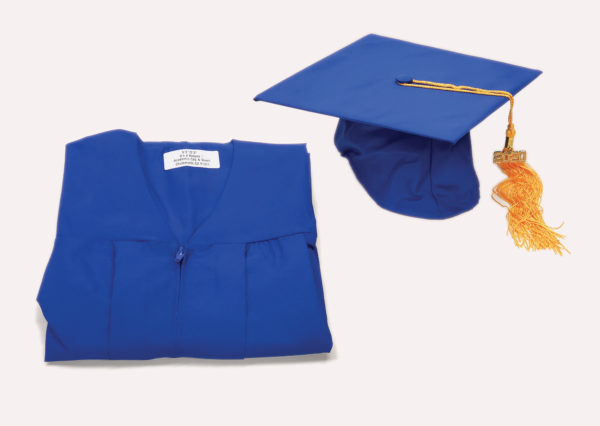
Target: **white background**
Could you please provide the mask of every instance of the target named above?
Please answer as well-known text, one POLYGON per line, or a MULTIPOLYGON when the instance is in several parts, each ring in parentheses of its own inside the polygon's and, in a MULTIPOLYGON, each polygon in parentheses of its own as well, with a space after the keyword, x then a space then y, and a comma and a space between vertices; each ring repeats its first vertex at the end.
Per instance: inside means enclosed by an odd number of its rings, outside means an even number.
POLYGON ((0 423, 65 425, 156 424, 236 424, 287 425, 306 424, 499 425, 600 425, 600 293, 598 275, 598 163, 600 159, 598 123, 598 11, 593 1, 456 1, 248 1, 235 3, 223 1, 0 1, 1 280, 0 313, 0 423), (116 127, 138 132, 144 140, 227 141, 231 138, 280 143, 307 142, 312 159, 313 193, 319 229, 319 248, 334 351, 329 355, 225 362, 187 359, 138 362, 43 363, 44 321, 35 299, 54 238, 64 156, 64 143, 116 127), (472 131, 475 166, 481 183, 482 200, 474 210, 447 221, 426 221, 385 212, 368 197, 332 144, 336 119, 252 101, 255 94, 369 32, 541 69, 545 73, 516 98, 517 147, 527 149, 530 162, 544 179, 546 221, 563 225, 571 255, 519 251, 506 234, 505 211, 489 198, 490 189, 504 176, 491 162, 492 152, 503 145, 507 106, 472 131))

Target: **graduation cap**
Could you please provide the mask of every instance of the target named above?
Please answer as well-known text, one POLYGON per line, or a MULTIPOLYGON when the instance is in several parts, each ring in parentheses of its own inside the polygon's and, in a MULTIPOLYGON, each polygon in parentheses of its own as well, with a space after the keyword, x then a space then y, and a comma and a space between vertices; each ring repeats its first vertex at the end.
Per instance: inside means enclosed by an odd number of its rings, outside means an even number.
POLYGON ((533 250, 549 248, 560 254, 566 249, 560 241, 562 236, 544 222, 540 205, 542 185, 538 175, 525 162, 525 151, 513 151, 514 127, 512 123, 513 96, 540 75, 541 71, 370 34, 260 93, 255 99, 318 113, 340 117, 334 138, 337 149, 349 162, 358 180, 378 205, 397 213, 431 219, 445 219, 472 209, 479 201, 479 185, 472 161, 470 130, 505 103, 510 102, 509 120, 504 149, 494 154, 494 161, 509 177, 493 189, 494 199, 506 207, 510 233, 518 246, 533 250))

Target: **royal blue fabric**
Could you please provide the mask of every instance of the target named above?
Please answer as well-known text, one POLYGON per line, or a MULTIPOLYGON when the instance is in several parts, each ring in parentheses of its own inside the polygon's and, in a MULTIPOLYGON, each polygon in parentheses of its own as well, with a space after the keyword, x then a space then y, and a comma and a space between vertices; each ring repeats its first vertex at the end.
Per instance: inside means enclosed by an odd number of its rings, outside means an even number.
POLYGON ((466 134, 455 144, 400 132, 340 119, 335 135, 335 144, 339 151, 349 162, 358 180, 373 199, 382 207, 388 210, 406 215, 432 219, 441 219, 451 217, 473 208, 479 201, 479 183, 473 166, 470 135, 466 134))
POLYGON ((400 131, 429 138, 455 143, 480 122, 506 102, 507 98, 459 93, 399 86, 396 81, 413 79, 472 86, 486 89, 505 90, 515 94, 540 75, 541 71, 371 34, 366 36, 257 95, 255 99, 400 131))
POLYGON ((424 80, 508 91, 514 95, 536 78, 540 71, 370 34, 257 95, 255 99, 341 118, 334 142, 342 154, 348 159, 358 179, 378 205, 398 213, 433 219, 445 218, 471 209, 478 201, 478 183, 472 165, 469 131, 506 102, 505 98, 399 86, 396 81, 424 80))
POLYGON ((135 133, 119 130, 96 135, 68 144, 56 240, 37 299, 48 322, 46 337, 46 360, 109 359, 143 359, 169 357, 235 358, 290 355, 329 352, 332 344, 327 322, 317 253, 315 221, 311 198, 309 158, 304 145, 273 145, 233 140, 228 144, 172 142, 143 142, 135 133), (219 169, 183 167, 167 170, 163 169, 163 153, 183 148, 219 151, 219 169))

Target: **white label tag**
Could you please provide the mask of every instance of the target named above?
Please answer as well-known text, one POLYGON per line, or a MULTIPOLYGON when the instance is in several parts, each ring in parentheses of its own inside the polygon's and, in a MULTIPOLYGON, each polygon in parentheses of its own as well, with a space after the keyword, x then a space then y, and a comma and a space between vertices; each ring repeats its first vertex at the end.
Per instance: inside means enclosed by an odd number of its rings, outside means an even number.
POLYGON ((181 149, 163 153, 164 165, 164 170, 168 170, 186 166, 190 167, 211 168, 220 168, 219 153, 218 151, 208 151, 196 149, 181 149))

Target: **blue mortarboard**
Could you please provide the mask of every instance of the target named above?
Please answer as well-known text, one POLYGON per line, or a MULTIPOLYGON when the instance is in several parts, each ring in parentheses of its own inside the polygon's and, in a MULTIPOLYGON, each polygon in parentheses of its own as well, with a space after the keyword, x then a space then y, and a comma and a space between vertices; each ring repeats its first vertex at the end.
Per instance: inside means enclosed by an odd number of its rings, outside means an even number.
POLYGON ((507 101, 506 97, 481 95, 403 86, 399 84, 422 80, 506 91, 514 95, 539 75, 540 71, 375 35, 368 35, 259 94, 255 99, 338 117, 340 121, 335 136, 335 143, 341 154, 349 160, 357 178, 371 196, 381 207, 402 214, 433 219, 448 218, 473 208, 479 200, 479 184, 473 166, 469 131, 507 101))
POLYGON ((526 162, 525 151, 513 151, 514 128, 512 118, 514 95, 540 75, 541 71, 374 35, 368 35, 259 94, 255 99, 334 116, 340 118, 335 135, 335 144, 342 155, 348 159, 356 177, 373 199, 382 207, 401 214, 432 219, 451 217, 473 208, 479 200, 479 185, 472 161, 470 130, 508 100, 510 105, 504 150, 494 153, 494 161, 508 177, 493 189, 494 199, 507 208, 508 229, 517 246, 530 250, 551 249, 560 255, 566 249, 560 240, 562 236, 544 222, 540 204, 543 186, 538 175, 526 162))

